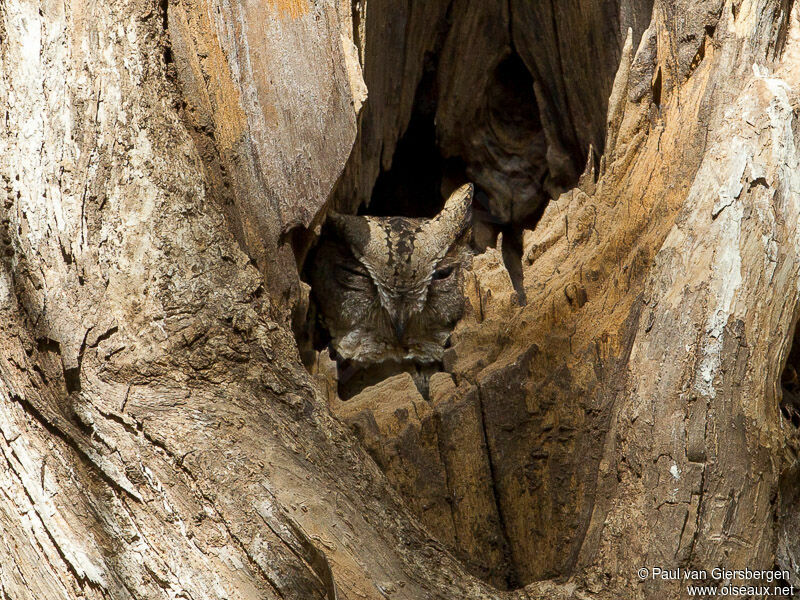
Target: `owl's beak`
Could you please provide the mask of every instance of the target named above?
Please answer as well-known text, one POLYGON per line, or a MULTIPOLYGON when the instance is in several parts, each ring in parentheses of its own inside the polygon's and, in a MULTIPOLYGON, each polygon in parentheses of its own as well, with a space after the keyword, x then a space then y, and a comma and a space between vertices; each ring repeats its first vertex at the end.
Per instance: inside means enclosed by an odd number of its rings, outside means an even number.
POLYGON ((393 325, 396 335, 398 341, 403 341, 403 340, 408 322, 408 315, 400 314, 391 320, 393 325))
POLYGON ((398 341, 403 341, 407 324, 408 319, 404 317, 397 318, 393 322, 394 328, 398 341))

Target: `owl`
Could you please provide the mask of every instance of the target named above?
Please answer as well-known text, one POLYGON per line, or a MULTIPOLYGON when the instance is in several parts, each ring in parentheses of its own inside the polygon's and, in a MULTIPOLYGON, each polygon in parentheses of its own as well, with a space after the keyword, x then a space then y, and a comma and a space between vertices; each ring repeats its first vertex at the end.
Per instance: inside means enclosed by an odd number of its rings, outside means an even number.
POLYGON ((330 214, 311 272, 311 282, 316 304, 339 357, 363 365, 372 365, 389 361, 431 364, 440 361, 453 327, 462 315, 465 302, 462 289, 462 270, 467 259, 471 226, 472 184, 466 184, 452 194, 439 214, 431 219, 416 219, 401 217, 377 217, 330 214))

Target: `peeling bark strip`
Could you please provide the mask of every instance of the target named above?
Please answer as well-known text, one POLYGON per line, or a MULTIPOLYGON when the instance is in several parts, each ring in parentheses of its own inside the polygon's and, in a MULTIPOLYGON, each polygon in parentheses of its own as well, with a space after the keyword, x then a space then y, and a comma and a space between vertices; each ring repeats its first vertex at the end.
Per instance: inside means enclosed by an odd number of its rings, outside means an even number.
POLYGON ((165 9, 150 0, 99 3, 5 0, 0 6, 0 176, 5 194, 0 206, 0 591, 2 599, 451 599, 682 598, 688 593, 683 582, 639 579, 638 569, 785 568, 798 586, 797 426, 780 412, 782 375, 800 308, 800 161, 797 130, 800 16, 794 2, 781 0, 653 1, 641 2, 384 2, 380 0, 232 3, 225 0, 173 0, 165 9), (428 401, 400 394, 397 407, 413 406, 413 419, 362 396, 358 421, 376 424, 370 448, 333 417, 319 385, 302 367, 288 317, 304 301, 294 259, 330 200, 350 209, 370 197, 378 173, 387 169, 417 106, 427 68, 443 151, 466 152, 471 115, 487 118, 484 92, 501 89, 497 66, 522 73, 513 49, 533 82, 541 130, 527 123, 543 149, 547 172, 575 175, 522 236, 521 278, 527 303, 522 307, 498 249, 476 256, 468 297, 471 309, 458 327, 428 401))

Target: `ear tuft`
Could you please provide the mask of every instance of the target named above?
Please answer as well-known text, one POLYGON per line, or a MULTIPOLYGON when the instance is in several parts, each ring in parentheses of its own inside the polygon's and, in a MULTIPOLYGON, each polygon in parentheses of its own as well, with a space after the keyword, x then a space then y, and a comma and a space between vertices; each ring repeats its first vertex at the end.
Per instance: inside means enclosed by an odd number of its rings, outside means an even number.
POLYGON ((452 193, 446 202, 444 208, 433 220, 436 224, 437 229, 440 229, 452 243, 462 235, 471 226, 472 214, 472 202, 474 191, 474 185, 469 183, 462 186, 452 193))

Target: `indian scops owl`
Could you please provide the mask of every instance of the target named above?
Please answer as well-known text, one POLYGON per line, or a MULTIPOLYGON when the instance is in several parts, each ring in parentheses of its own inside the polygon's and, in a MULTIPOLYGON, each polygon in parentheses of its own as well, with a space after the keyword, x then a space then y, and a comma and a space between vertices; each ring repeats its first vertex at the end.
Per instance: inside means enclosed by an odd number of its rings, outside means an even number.
POLYGON ((329 214, 326 232, 318 250, 311 276, 315 298, 335 349, 341 358, 364 365, 391 361, 429 364, 441 360, 445 345, 455 324, 462 315, 465 301, 462 290, 462 267, 467 259, 471 225, 472 184, 466 184, 452 194, 439 214, 430 220, 399 217, 378 217, 329 214))

